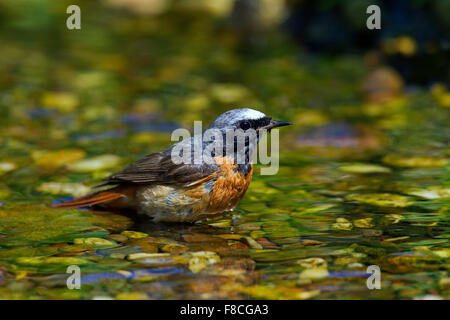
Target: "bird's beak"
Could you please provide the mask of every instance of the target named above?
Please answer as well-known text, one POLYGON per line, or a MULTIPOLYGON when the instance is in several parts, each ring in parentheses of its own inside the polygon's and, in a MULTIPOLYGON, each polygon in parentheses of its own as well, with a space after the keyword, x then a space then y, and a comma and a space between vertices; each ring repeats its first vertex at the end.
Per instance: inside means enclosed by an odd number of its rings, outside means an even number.
POLYGON ((262 129, 270 130, 274 128, 290 125, 293 123, 285 121, 271 120, 269 124, 268 125, 263 127, 262 129))

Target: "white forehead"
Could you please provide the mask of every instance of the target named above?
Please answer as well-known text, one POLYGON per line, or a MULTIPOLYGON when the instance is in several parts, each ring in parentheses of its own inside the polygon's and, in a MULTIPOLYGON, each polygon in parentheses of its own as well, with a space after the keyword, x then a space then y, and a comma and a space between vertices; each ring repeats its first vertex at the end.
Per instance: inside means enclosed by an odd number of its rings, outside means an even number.
POLYGON ((253 109, 245 108, 240 110, 242 110, 242 118, 251 119, 258 119, 262 118, 266 116, 265 114, 259 111, 253 109))
POLYGON ((220 115, 208 128, 224 128, 236 125, 237 122, 244 120, 253 120, 260 119, 266 117, 265 114, 256 110, 248 108, 242 108, 230 110, 220 115))

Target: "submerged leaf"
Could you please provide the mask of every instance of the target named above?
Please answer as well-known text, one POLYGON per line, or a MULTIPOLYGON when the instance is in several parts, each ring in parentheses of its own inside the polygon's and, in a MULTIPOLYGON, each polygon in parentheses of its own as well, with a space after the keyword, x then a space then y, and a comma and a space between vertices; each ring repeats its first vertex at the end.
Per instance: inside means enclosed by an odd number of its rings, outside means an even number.
POLYGON ((74 244, 78 244, 97 249, 103 249, 117 247, 117 244, 113 241, 101 238, 96 238, 93 237, 89 238, 78 238, 74 239, 74 244))
POLYGON ((301 259, 296 262, 301 266, 308 269, 315 268, 326 268, 327 266, 327 262, 322 258, 312 257, 314 258, 311 258, 301 259))
POLYGON ((155 259, 164 259, 169 258, 172 256, 168 253, 150 253, 141 252, 137 253, 129 254, 127 257, 128 260, 136 260, 155 259))
POLYGON ((404 156, 393 154, 392 155, 388 155, 383 158, 383 162, 389 165, 401 167, 420 167, 424 168, 429 167, 439 167, 446 166, 448 163, 447 159, 443 158, 436 157, 422 156, 404 156))
POLYGON ((134 231, 128 230, 124 231, 121 234, 131 239, 138 239, 148 237, 148 235, 146 233, 134 231))
POLYGON ((189 260, 188 264, 189 270, 195 273, 199 272, 204 269, 209 265, 214 264, 220 261, 220 257, 215 252, 207 251, 199 251, 197 252, 187 253, 189 260))
POLYGON ((41 192, 48 193, 56 195, 63 194, 67 194, 75 196, 80 196, 86 194, 90 191, 90 188, 80 183, 60 182, 45 182, 36 188, 36 190, 41 192))
POLYGON ((351 194, 346 196, 345 199, 349 201, 354 201, 384 207, 406 207, 412 205, 414 202, 407 197, 399 195, 386 193, 367 193, 365 194, 351 194))
POLYGON ((40 150, 31 152, 31 156, 34 161, 35 165, 42 168, 57 168, 74 162, 84 158, 85 154, 84 150, 74 149, 62 149, 64 150, 48 151, 40 150))
POLYGON ((42 97, 41 101, 43 106, 55 108, 65 112, 69 112, 74 110, 79 104, 79 100, 77 96, 71 93, 67 92, 46 92, 42 97))
POLYGON ((120 162, 120 157, 113 155, 109 155, 107 154, 76 162, 69 165, 69 169, 75 172, 91 172, 109 169, 116 167, 120 162))
POLYGON ((16 259, 17 264, 29 265, 33 266, 40 265, 56 264, 65 265, 83 265, 89 263, 89 261, 85 259, 81 258, 73 257, 20 257, 16 259))
POLYGON ((371 221, 374 219, 370 218, 364 218, 366 219, 361 219, 353 220, 353 225, 358 228, 372 228, 374 225, 375 224, 371 221))
POLYGON ((352 223, 346 219, 344 218, 337 218, 336 221, 336 223, 332 224, 331 228, 334 230, 342 230, 347 231, 352 229, 353 227, 352 223))
POLYGON ((288 287, 273 285, 258 285, 247 287, 238 288, 241 292, 252 297, 256 299, 264 299, 277 300, 281 299, 286 300, 302 300, 309 299, 320 294, 319 290, 306 291, 300 288, 294 287, 288 287))
POLYGON ((6 173, 15 170, 17 167, 18 166, 14 163, 10 162, 0 162, 0 175, 4 173, 6 173))
POLYGON ((405 193, 411 195, 421 197, 427 199, 437 199, 441 198, 450 197, 450 188, 441 186, 431 186, 431 187, 420 189, 421 188, 416 188, 405 191, 405 193))
POLYGON ((403 216, 399 214, 388 214, 383 217, 391 224, 395 224, 399 222, 404 219, 404 216, 403 216))
POLYGON ((299 276, 300 279, 303 280, 317 280, 325 278, 329 275, 328 271, 326 267, 316 267, 318 268, 313 268, 307 269, 301 272, 299 276))
POLYGON ((188 250, 188 247, 184 245, 178 244, 165 244, 167 245, 163 245, 161 249, 162 251, 171 253, 184 252, 188 250))
POLYGON ((376 173, 390 173, 391 169, 379 165, 371 164, 360 163, 356 163, 356 164, 345 165, 339 167, 340 170, 351 173, 363 174, 376 173))

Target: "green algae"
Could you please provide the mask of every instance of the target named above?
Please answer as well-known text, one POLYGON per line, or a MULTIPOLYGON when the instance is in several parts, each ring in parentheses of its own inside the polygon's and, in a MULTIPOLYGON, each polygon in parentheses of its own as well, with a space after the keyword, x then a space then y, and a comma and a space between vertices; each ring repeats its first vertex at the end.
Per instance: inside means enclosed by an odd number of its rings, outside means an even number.
POLYGON ((0 207, 0 233, 4 235, 0 242, 0 246, 10 247, 17 246, 34 245, 69 242, 81 236, 90 237, 107 235, 107 231, 99 227, 92 224, 94 220, 90 215, 73 209, 65 210, 53 210, 41 205, 40 206, 30 205, 7 205, 0 207))

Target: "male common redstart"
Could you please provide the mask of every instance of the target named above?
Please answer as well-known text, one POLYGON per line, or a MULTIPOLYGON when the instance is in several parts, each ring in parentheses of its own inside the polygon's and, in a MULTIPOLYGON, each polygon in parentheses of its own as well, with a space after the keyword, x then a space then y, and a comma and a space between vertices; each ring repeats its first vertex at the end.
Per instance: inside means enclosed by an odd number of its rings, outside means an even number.
MULTIPOLYGON (((196 136, 184 140, 172 145, 163 151, 151 154, 135 162, 123 170, 104 179, 104 183, 99 186, 116 185, 112 188, 77 198, 70 201, 53 205, 57 208, 69 208, 99 205, 105 208, 130 209, 149 216, 156 221, 179 222, 191 222, 223 214, 228 211, 233 210, 244 195, 251 181, 253 170, 251 156, 259 141, 260 134, 256 134, 256 139, 245 138, 243 143, 239 143, 236 137, 222 148, 213 148, 210 154, 212 161, 205 160, 184 162, 174 161, 174 150, 183 145, 194 145, 194 150, 190 149, 191 157, 194 153, 196 136), (230 156, 229 149, 234 151, 230 156), (239 160, 239 154, 244 156, 239 160)), ((207 129, 219 133, 225 142, 227 133, 234 131, 247 132, 252 129, 256 132, 269 131, 274 128, 289 125, 289 122, 273 120, 261 112, 251 109, 243 108, 228 111, 219 116, 207 129)), ((200 151, 209 150, 216 138, 200 140, 200 151)))

